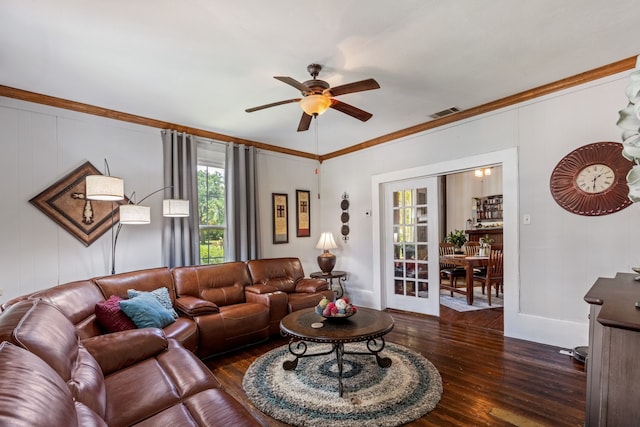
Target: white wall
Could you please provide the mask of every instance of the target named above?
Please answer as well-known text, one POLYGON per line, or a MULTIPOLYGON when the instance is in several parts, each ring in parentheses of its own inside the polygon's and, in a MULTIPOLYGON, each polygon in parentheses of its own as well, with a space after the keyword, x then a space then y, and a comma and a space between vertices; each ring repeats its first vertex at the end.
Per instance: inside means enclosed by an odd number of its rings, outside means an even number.
MULTIPOLYGON (((1 302, 20 295, 66 282, 110 273, 111 232, 107 232, 88 248, 29 203, 30 199, 87 160, 104 173, 104 158, 109 161, 111 175, 123 177, 127 196, 134 190, 139 199, 163 185, 161 140, 159 130, 0 97, 0 172, 2 208, 2 220, 0 224, 0 269, 3 273, 1 302)), ((161 264, 161 197, 148 199, 152 212, 152 225, 124 226, 120 235, 116 260, 117 272, 157 266, 161 264)))
POLYGON ((259 150, 257 161, 257 174, 259 198, 261 251, 262 257, 299 257, 302 263, 306 274, 319 270, 316 259, 322 251, 314 249, 322 231, 320 227, 320 201, 318 197, 319 180, 323 178, 316 173, 319 163, 314 160, 281 154, 263 150, 259 150), (289 244, 273 244, 272 211, 272 193, 283 193, 288 195, 289 244), (310 205, 311 237, 296 237, 296 190, 303 190, 310 191, 310 205))
POLYGON ((518 212, 512 212, 516 220, 523 214, 531 215, 531 226, 516 225, 519 245, 509 256, 519 257, 518 290, 512 294, 518 297, 505 308, 505 334, 534 341, 569 347, 587 344, 587 306, 582 297, 599 276, 612 276, 618 271, 630 271, 630 266, 640 264, 640 251, 633 245, 640 239, 640 229, 634 226, 640 217, 639 206, 632 206, 621 212, 603 217, 581 217, 565 211, 554 202, 549 191, 550 173, 561 158, 577 147, 597 141, 620 141, 620 131, 616 124, 618 111, 626 105, 625 88, 629 75, 624 73, 516 106, 390 143, 323 162, 323 200, 321 208, 322 227, 335 231, 339 230, 337 202, 345 190, 351 195, 352 205, 351 238, 338 255, 339 268, 352 272, 347 291, 375 306, 381 301, 367 301, 375 275, 380 273, 372 269, 372 228, 380 218, 365 216, 364 212, 372 209, 371 189, 372 177, 381 174, 513 148, 518 150, 518 212))
MULTIPOLYGON (((555 204, 549 192, 549 175, 559 160, 575 148, 595 141, 620 141, 620 131, 616 125, 618 111, 626 105, 625 88, 629 76, 624 73, 519 105, 324 162, 316 176, 317 161, 261 151, 258 156, 259 202, 263 257, 300 256, 306 272, 317 271, 315 244, 321 231, 333 231, 338 244, 336 268, 350 272, 346 291, 363 305, 380 306, 381 301, 372 301, 374 277, 372 232, 379 219, 372 203, 372 176, 434 164, 455 164, 456 160, 516 148, 518 155, 514 230, 519 244, 509 256, 518 257, 520 267, 507 302, 505 310, 505 335, 568 347, 587 344, 587 304, 581 299, 596 279, 640 264, 640 229, 634 226, 640 214, 638 205, 607 217, 582 217, 568 213, 555 204), (271 244, 271 194, 275 191, 289 194, 289 244, 271 244), (295 237, 295 189, 311 190, 311 238, 295 237), (345 243, 340 238, 340 201, 344 191, 350 195, 350 240, 345 243), (531 215, 531 226, 516 225, 521 214, 531 215)), ((126 194, 136 191, 141 197, 162 186, 162 154, 159 130, 0 97, 0 172, 3 212, 1 224, 0 263, 4 276, 0 301, 52 285, 109 273, 110 240, 108 234, 87 248, 29 204, 28 200, 88 159, 101 170, 104 157, 109 159, 112 174, 124 177, 126 194)), ((158 266, 161 262, 161 198, 151 197, 152 225, 125 227, 118 243, 117 271, 124 271, 158 266)))

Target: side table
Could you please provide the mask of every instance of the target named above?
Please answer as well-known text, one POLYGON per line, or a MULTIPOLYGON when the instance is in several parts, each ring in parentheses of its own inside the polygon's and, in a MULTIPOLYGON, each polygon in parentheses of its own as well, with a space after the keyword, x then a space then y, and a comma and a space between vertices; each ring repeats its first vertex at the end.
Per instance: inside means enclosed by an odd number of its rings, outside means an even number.
POLYGON ((335 270, 329 273, 319 272, 314 272, 310 274, 311 278, 319 279, 323 279, 328 282, 331 290, 333 290, 333 279, 337 279, 336 283, 340 289, 335 291, 336 298, 341 298, 344 294, 344 289, 343 284, 347 279, 347 272, 335 270))

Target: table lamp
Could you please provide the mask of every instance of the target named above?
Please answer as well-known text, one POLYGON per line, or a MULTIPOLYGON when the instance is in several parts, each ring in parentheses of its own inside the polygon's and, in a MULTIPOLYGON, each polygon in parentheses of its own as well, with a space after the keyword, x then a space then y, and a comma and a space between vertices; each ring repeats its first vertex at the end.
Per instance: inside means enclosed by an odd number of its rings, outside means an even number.
POLYGON ((328 249, 336 249, 337 247, 332 232, 322 232, 319 240, 316 246, 317 249, 322 249, 323 253, 318 256, 317 259, 318 264, 323 274, 330 274, 334 267, 335 267, 336 259, 335 255, 331 254, 328 249))

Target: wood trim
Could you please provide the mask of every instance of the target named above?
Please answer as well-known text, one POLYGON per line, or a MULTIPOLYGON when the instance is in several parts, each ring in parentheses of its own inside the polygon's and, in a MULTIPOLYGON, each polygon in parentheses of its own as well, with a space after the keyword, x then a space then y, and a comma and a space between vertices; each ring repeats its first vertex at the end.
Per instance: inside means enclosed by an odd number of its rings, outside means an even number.
POLYGON ((253 146, 257 148, 317 160, 319 156, 309 153, 285 148, 250 140, 235 137, 219 133, 181 125, 173 123, 130 114, 92 105, 27 91, 6 86, 0 85, 0 96, 31 102, 93 115, 160 129, 169 129, 219 141, 228 142, 253 146))
POLYGON ((285 148, 250 140, 144 117, 78 102, 0 85, 0 96, 36 103, 127 122, 162 129, 170 129, 220 141, 249 145, 260 149, 317 160, 320 162, 375 146, 462 120, 529 100, 635 68, 636 60, 634 56, 588 71, 481 105, 438 119, 422 123, 365 141, 355 145, 320 156, 315 154, 285 148))
POLYGON ((359 144, 320 156, 320 162, 398 139, 482 114, 523 102, 595 80, 635 68, 636 60, 634 56, 585 72, 503 98, 444 117, 403 129, 375 138, 365 141, 359 144))

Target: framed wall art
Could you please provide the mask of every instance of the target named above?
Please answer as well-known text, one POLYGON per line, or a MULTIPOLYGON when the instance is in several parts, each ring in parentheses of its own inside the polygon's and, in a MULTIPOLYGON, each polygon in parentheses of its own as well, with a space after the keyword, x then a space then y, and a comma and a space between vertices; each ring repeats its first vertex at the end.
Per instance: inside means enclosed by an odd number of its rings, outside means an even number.
POLYGON ((119 204, 127 203, 127 199, 116 202, 89 200, 85 199, 85 176, 90 175, 102 175, 90 162, 86 162, 47 188, 29 201, 31 203, 57 224, 76 238, 86 246, 90 245, 119 221, 119 204))
POLYGON ((310 191, 302 190, 296 190, 296 237, 310 237, 310 191))
POLYGON ((280 193, 272 193, 272 206, 273 228, 273 244, 277 244, 288 243, 289 240, 288 235, 288 195, 280 193))

